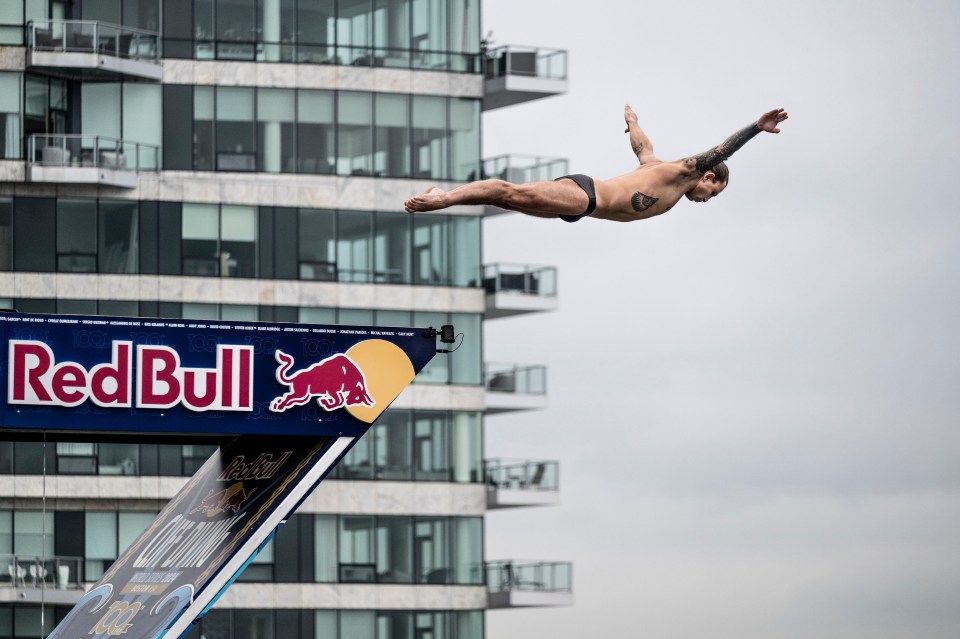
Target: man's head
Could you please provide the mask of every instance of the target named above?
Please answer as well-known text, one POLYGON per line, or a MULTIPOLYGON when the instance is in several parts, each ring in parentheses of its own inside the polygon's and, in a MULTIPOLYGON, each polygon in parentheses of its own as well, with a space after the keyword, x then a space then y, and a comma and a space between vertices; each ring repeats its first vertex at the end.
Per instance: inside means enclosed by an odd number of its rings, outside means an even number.
POLYGON ((725 189, 729 180, 729 170, 725 163, 721 162, 704 174, 694 187, 689 190, 685 195, 689 200, 697 202, 705 202, 717 195, 725 189))

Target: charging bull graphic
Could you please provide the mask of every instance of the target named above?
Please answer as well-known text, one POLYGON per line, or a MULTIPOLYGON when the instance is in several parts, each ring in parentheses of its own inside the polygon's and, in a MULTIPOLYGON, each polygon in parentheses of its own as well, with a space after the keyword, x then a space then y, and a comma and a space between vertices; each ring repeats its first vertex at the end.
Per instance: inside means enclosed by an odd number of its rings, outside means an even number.
POLYGON ((225 513, 229 510, 236 514, 247 500, 256 492, 256 487, 246 492, 242 482, 238 482, 220 491, 211 490, 196 508, 192 509, 189 514, 196 514, 203 511, 209 518, 225 513))
POLYGON ((347 406, 373 406, 375 402, 368 392, 364 374, 354 361, 345 354, 336 354, 290 375, 287 374, 294 361, 293 357, 277 349, 275 356, 279 364, 276 373, 278 382, 289 387, 290 391, 271 401, 270 410, 274 412, 283 412, 292 407, 303 405, 315 397, 319 405, 326 411, 331 411, 347 406))

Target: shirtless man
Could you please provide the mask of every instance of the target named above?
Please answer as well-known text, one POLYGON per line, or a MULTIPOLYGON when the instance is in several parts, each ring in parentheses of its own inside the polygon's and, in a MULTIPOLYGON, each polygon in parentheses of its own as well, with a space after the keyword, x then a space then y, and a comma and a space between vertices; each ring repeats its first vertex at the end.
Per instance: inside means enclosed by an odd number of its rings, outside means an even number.
POLYGON ((731 136, 720 145, 694 156, 671 162, 663 162, 654 155, 652 145, 638 124, 636 115, 628 104, 624 106, 624 115, 632 147, 640 163, 632 172, 607 180, 596 180, 581 174, 565 176, 551 182, 537 182, 517 184, 495 179, 473 182, 445 192, 436 187, 406 201, 403 206, 408 213, 441 209, 460 204, 488 204, 538 217, 557 218, 573 223, 586 216, 622 222, 646 219, 667 212, 683 197, 695 202, 706 202, 723 191, 728 182, 729 172, 724 161, 760 131, 779 133, 778 125, 789 117, 783 109, 774 109, 763 114, 757 121, 731 136))

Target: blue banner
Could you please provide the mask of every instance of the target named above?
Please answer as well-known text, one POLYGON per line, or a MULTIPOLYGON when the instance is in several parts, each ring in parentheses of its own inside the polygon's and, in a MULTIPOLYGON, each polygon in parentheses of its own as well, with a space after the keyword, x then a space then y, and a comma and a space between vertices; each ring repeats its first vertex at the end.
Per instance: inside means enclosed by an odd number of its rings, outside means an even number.
POLYGON ((436 353, 436 334, 428 329, 321 325, 0 313, 0 333, 7 342, 7 357, 0 370, 7 397, 0 410, 0 428, 45 431, 336 436, 359 437, 436 353))

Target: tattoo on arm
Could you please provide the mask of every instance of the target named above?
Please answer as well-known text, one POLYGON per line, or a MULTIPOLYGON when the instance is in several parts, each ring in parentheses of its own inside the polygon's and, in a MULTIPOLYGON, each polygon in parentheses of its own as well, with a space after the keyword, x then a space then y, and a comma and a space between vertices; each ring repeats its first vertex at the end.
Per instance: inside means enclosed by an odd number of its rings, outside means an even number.
POLYGON ((644 148, 644 144, 641 142, 634 145, 633 144, 632 148, 634 152, 638 157, 644 148))
POLYGON ((694 164, 697 171, 702 174, 707 172, 721 162, 727 159, 762 130, 755 122, 729 137, 721 145, 692 157, 684 160, 685 164, 694 164))
POLYGON ((638 213, 646 210, 655 204, 659 198, 646 195, 640 192, 635 192, 631 198, 631 204, 633 209, 638 213))

